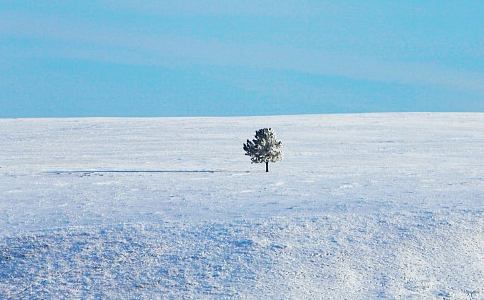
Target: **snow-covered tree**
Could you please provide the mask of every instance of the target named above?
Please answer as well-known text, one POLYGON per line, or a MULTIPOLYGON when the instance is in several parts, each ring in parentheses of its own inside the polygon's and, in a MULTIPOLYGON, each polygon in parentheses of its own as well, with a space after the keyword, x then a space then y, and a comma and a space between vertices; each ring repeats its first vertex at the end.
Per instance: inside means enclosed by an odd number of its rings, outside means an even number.
POLYGON ((252 163, 266 163, 266 172, 269 172, 268 166, 269 162, 276 162, 282 160, 282 142, 276 139, 275 132, 272 128, 264 128, 256 131, 255 139, 253 141, 247 140, 247 143, 244 143, 243 148, 246 152, 245 156, 246 155, 250 156, 252 163))

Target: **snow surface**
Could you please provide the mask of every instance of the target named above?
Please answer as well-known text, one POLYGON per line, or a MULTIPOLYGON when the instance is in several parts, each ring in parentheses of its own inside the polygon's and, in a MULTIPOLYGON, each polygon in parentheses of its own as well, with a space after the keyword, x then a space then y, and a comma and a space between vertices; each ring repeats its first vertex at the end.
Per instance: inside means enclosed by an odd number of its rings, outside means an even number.
POLYGON ((212 299, 484 299, 484 113, 398 113, 393 114, 325 115, 222 118, 80 119, 0 119, 0 299, 212 299), (271 166, 267 174, 263 164, 251 164, 241 145, 253 136, 256 129, 272 126, 284 144, 284 160, 271 166))

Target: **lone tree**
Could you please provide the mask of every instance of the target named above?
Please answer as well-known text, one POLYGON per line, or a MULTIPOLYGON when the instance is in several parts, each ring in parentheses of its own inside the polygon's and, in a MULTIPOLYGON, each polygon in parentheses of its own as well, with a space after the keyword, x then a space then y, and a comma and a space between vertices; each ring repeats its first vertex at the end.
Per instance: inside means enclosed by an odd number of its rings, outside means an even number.
POLYGON ((275 135, 275 131, 270 128, 264 128, 256 131, 255 139, 253 141, 247 140, 247 143, 244 143, 243 148, 246 152, 245 156, 246 155, 251 156, 252 163, 266 163, 266 172, 270 172, 268 166, 269 162, 276 162, 282 160, 282 142, 277 140, 275 135))

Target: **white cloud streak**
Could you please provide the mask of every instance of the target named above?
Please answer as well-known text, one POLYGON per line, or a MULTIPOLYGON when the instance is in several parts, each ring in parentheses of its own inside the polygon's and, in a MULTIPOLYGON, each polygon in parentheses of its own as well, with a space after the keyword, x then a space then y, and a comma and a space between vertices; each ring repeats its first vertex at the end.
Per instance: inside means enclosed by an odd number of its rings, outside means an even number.
POLYGON ((300 16, 307 16, 319 14, 325 12, 329 14, 334 13, 337 6, 333 5, 330 1, 319 1, 316 3, 305 0, 296 1, 286 0, 265 0, 261 1, 247 0, 236 1, 216 0, 194 1, 195 0, 159 1, 149 1, 121 0, 103 0, 102 2, 111 8, 120 10, 162 15, 167 14, 207 15, 235 15, 242 16, 253 15, 270 16, 285 17, 297 15, 300 16))
POLYGON ((0 36, 22 38, 30 41, 33 47, 20 50, 4 45, 1 51, 5 54, 41 57, 62 57, 72 59, 83 59, 120 64, 151 65, 168 67, 181 66, 209 66, 281 70, 298 72, 316 75, 336 76, 360 80, 413 85, 434 86, 478 92, 484 92, 484 76, 480 73, 421 63, 412 63, 385 60, 375 57, 345 54, 286 46, 257 43, 249 43, 243 44, 220 41, 215 39, 205 39, 190 37, 182 37, 164 34, 141 34, 113 28, 101 28, 85 23, 80 20, 70 20, 59 18, 45 18, 35 14, 0 14, 0 36))

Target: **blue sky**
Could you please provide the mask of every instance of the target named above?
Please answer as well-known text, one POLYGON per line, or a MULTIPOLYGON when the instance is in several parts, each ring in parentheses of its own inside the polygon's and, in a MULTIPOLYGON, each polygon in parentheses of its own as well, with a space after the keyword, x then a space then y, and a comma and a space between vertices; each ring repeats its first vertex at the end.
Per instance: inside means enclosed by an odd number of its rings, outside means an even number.
POLYGON ((0 117, 175 116, 227 116, 411 111, 484 111, 484 1, 386 1, 244 0, 238 1, 216 0, 139 1, 129 0, 14 0, 0 0, 0 117))

